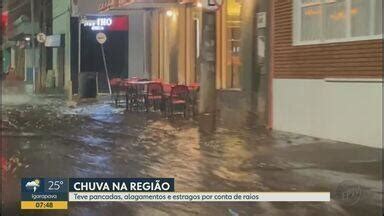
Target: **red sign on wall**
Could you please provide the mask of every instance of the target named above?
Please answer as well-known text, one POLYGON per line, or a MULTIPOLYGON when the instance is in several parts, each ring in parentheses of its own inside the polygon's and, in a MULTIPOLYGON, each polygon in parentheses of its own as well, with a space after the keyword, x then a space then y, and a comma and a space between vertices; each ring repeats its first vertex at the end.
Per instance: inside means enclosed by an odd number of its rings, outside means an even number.
POLYGON ((128 31, 129 27, 128 17, 126 16, 119 16, 117 17, 113 17, 112 20, 113 20, 112 25, 107 28, 107 30, 112 31, 128 31))
POLYGON ((7 26, 8 20, 8 12, 3 12, 1 16, 1 29, 2 33, 4 32, 7 26))

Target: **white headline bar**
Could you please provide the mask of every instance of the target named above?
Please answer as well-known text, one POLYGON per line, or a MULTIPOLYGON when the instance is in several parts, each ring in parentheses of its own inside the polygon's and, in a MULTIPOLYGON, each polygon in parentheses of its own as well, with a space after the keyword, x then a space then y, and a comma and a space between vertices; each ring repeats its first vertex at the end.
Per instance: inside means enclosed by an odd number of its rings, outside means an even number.
POLYGON ((69 202, 330 202, 330 192, 250 192, 179 192, 156 192, 140 193, 118 192, 69 192, 69 202))

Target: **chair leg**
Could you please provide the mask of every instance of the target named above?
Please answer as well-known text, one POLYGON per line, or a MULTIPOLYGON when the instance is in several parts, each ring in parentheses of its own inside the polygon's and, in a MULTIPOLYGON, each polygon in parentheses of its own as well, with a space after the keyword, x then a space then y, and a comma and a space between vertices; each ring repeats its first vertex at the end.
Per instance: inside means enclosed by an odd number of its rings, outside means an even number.
POLYGON ((144 104, 145 102, 145 105, 146 112, 149 112, 150 102, 148 98, 143 99, 145 100, 144 104))
POLYGON ((156 108, 155 106, 156 111, 162 110, 161 109, 161 105, 162 101, 160 100, 156 100, 156 104, 155 102, 156 108))
POLYGON ((185 104, 183 108, 184 108, 184 118, 187 118, 187 104, 185 104))
POLYGON ((135 95, 133 96, 132 97, 132 101, 131 99, 132 107, 132 111, 138 111, 138 105, 136 95, 135 95))
POLYGON ((154 111, 157 111, 158 109, 158 100, 154 100, 153 103, 154 111))
POLYGON ((160 102, 160 109, 161 113, 165 116, 163 117, 166 117, 166 103, 164 99, 163 98, 160 102))
POLYGON ((132 95, 131 95, 129 99, 129 110, 132 112, 134 108, 134 99, 132 95))
POLYGON ((170 116, 172 119, 173 115, 173 111, 174 109, 173 104, 170 104, 170 116))
POLYGON ((196 116, 196 112, 195 103, 193 102, 191 107, 192 111, 192 117, 194 118, 196 116))
POLYGON ((115 107, 118 107, 118 98, 119 100, 118 95, 114 95, 114 92, 112 96, 114 100, 115 107))
POLYGON ((126 108, 128 111, 129 107, 129 97, 127 94, 125 98, 126 102, 126 108))

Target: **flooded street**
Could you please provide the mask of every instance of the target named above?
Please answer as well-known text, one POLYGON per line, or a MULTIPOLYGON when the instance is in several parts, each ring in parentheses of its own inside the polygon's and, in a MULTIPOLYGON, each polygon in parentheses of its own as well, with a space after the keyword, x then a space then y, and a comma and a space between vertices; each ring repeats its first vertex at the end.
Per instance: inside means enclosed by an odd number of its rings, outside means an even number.
POLYGON ((3 165, 6 170, 3 174, 3 215, 72 215, 76 216, 127 215, 328 215, 379 215, 381 210, 382 180, 380 171, 382 162, 380 150, 356 145, 334 142, 294 134, 267 131, 263 129, 247 128, 230 129, 224 125, 218 125, 214 133, 201 132, 198 122, 179 118, 169 120, 164 118, 158 113, 147 113, 127 112, 122 108, 116 108, 106 100, 95 101, 78 104, 67 103, 61 98, 53 95, 49 97, 45 95, 43 100, 37 96, 26 103, 11 103, 12 99, 2 107, 3 117, 2 127, 3 131, 2 143, 3 165), (158 177, 175 178, 176 192, 223 192, 256 191, 261 192, 276 191, 330 191, 333 199, 330 203, 186 203, 98 203, 85 204, 70 203, 69 210, 48 212, 20 211, 20 178, 29 176, 50 177, 158 177), (351 181, 361 186, 362 193, 357 203, 343 203, 335 197, 335 191, 344 181, 351 181))
POLYGON ((0 64, 1 140, 0 146, 1 172, 0 216, 260 216, 384 216, 383 76, 383 0, 50 0, 1 0, 0 4, 1 16, 0 64))

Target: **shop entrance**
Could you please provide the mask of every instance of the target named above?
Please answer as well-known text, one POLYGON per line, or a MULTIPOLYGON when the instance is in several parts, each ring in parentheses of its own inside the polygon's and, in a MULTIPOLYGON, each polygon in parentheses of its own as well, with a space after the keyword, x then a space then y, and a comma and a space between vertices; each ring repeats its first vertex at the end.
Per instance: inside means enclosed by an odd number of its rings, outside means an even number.
POLYGON ((80 73, 85 72, 90 72, 97 73, 98 81, 98 91, 102 93, 108 93, 109 91, 101 47, 101 45, 97 42, 96 37, 97 33, 102 32, 107 36, 107 41, 103 44, 106 62, 110 79, 117 77, 122 78, 128 78, 128 72, 128 18, 125 16, 116 16, 111 18, 101 17, 88 17, 83 22, 81 30, 81 46, 80 50, 81 68, 80 73), (98 26, 97 24, 100 19, 107 20, 109 25, 105 26, 98 26))

